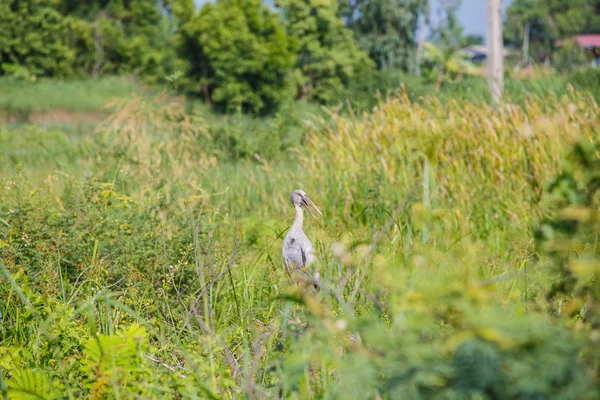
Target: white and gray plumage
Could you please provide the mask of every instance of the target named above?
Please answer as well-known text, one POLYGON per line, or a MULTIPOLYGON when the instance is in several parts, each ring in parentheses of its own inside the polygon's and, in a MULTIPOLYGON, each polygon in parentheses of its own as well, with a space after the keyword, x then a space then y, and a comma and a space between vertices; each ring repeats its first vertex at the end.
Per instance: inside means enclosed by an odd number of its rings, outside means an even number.
MULTIPOLYGON (((308 268, 316 262, 315 249, 303 230, 303 212, 302 207, 306 208, 308 212, 313 218, 317 219, 311 211, 311 208, 318 212, 321 216, 323 215, 319 209, 308 197, 304 191, 300 190, 294 190, 290 199, 295 209, 296 218, 292 226, 288 232, 283 242, 282 250, 282 254, 285 266, 291 272, 298 270, 308 268)), ((314 277, 318 282, 319 276, 318 272, 314 272, 314 277)))

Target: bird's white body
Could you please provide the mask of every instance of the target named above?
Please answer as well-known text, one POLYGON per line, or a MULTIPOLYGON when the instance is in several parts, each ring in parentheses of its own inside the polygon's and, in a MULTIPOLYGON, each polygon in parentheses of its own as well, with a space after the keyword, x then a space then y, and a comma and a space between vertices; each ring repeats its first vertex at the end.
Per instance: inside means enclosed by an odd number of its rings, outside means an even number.
POLYGON ((299 205, 295 205, 296 218, 292 226, 288 232, 283 242, 282 253, 285 265, 291 269, 300 269, 312 265, 316 260, 314 247, 306 235, 303 230, 303 211, 299 205))
MULTIPOLYGON (((304 216, 302 207, 306 208, 310 215, 314 217, 309 207, 311 207, 320 214, 323 215, 318 208, 308 197, 302 190, 295 190, 290 199, 295 209, 295 219, 293 224, 283 241, 282 252, 283 260, 286 267, 290 273, 298 270, 302 270, 313 265, 317 260, 315 254, 315 248, 306 235, 303 230, 303 224, 304 216)), ((318 272, 314 272, 313 275, 317 281, 319 277, 318 272)))

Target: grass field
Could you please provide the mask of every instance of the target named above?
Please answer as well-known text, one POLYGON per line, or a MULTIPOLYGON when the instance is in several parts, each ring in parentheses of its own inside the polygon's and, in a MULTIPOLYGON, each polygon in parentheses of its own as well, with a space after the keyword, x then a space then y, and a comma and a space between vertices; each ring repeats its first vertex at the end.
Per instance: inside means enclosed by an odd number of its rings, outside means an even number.
POLYGON ((24 80, 19 80, 3 77, 0 82, 0 109, 4 110, 37 111, 58 110, 79 111, 102 111, 107 102, 114 97, 128 97, 133 93, 142 91, 135 80, 122 77, 111 77, 94 80, 79 80, 59 81, 48 79, 42 79, 35 82, 24 80))
POLYGON ((392 97, 363 114, 292 107, 267 120, 209 115, 206 109, 171 97, 130 96, 131 89, 91 133, 36 126, 9 125, 0 128, 0 378, 0 394, 6 398, 52 398, 137 399, 156 398, 559 399, 592 399, 600 396, 600 316, 597 251, 597 199, 599 107, 590 95, 569 90, 549 91, 498 109, 480 100, 392 97), (302 188, 323 211, 323 219, 306 221, 304 227, 317 249, 323 285, 317 293, 286 273, 281 260, 281 243, 294 217, 289 195, 302 188))

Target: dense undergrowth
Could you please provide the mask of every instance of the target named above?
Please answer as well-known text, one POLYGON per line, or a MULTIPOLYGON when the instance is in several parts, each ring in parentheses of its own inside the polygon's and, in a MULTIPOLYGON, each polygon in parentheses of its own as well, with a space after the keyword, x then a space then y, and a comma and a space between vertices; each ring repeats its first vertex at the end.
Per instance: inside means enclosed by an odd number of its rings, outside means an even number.
POLYGON ((417 104, 404 95, 381 103, 365 116, 331 111, 304 128, 300 146, 283 146, 283 158, 256 153, 234 164, 224 161, 210 124, 175 100, 134 98, 114 104, 115 110, 90 137, 73 138, 59 131, 2 129, 0 142, 7 155, 0 162, 0 393, 6 398, 387 398, 592 399, 600 395, 597 235, 598 107, 592 97, 570 90, 558 95, 528 98, 521 106, 507 104, 498 109, 480 102, 440 102, 432 96, 417 104), (280 242, 292 220, 289 194, 300 187, 322 208, 325 218, 304 226, 318 249, 323 284, 318 294, 295 283, 282 268, 280 242))

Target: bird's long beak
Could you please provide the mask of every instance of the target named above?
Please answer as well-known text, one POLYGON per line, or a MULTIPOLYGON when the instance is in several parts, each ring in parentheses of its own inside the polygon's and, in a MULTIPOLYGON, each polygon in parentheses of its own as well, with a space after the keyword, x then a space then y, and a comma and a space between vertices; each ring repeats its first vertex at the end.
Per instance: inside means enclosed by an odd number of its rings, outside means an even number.
POLYGON ((305 204, 304 204, 306 209, 311 216, 317 220, 319 220, 318 219, 312 212, 311 208, 315 210, 317 212, 322 216, 323 216, 322 212, 319 209, 306 195, 302 197, 305 204))

